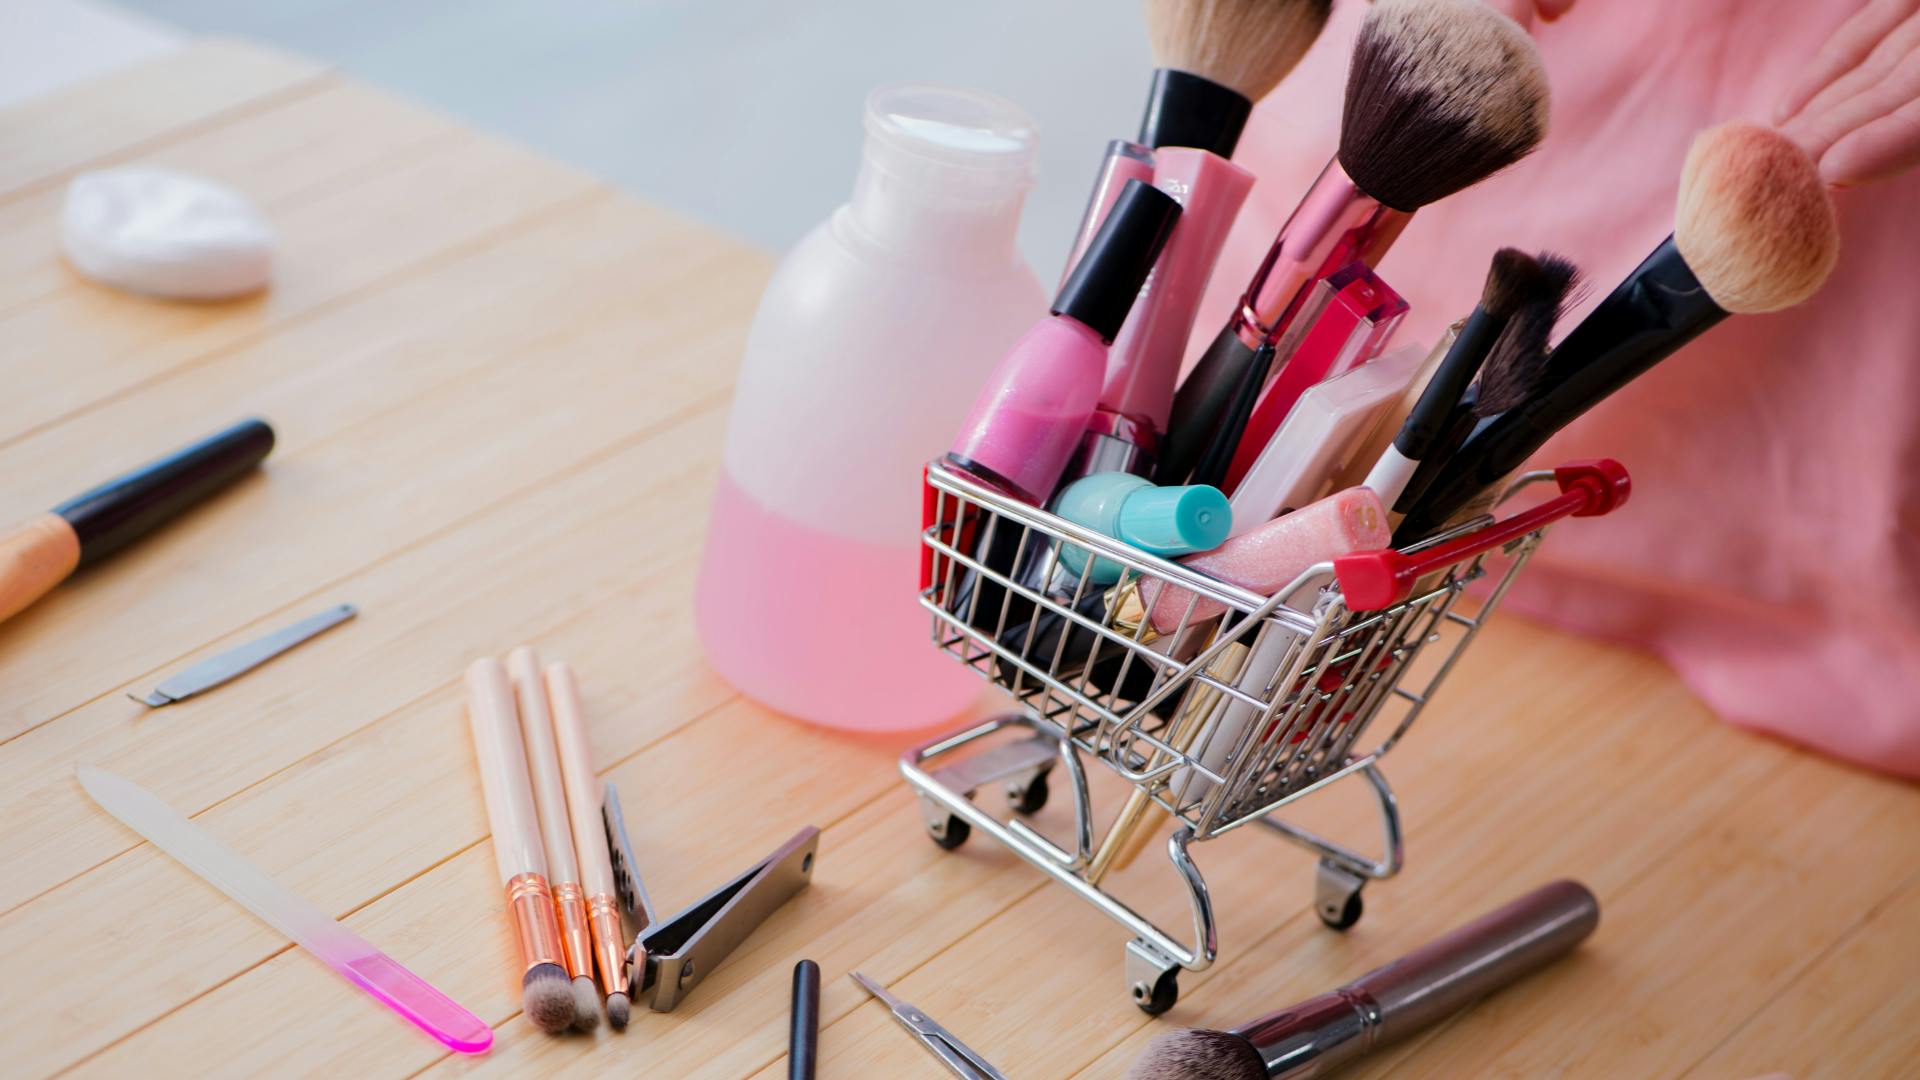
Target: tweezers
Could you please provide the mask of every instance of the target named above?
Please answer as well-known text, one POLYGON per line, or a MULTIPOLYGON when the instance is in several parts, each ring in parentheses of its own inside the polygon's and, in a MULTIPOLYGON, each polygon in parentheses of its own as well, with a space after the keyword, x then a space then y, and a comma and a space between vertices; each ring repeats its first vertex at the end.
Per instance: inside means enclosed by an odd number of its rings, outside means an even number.
POLYGON ((358 610, 351 604, 341 604, 255 639, 185 669, 167 678, 145 697, 132 693, 127 696, 151 708, 157 708, 179 701, 220 685, 238 676, 354 616, 358 610))
POLYGON ((850 976, 872 995, 889 1007, 895 1019, 948 1067, 954 1074, 967 1080, 1007 1080, 1007 1078, 920 1009, 893 996, 888 991, 860 972, 852 971, 850 976))

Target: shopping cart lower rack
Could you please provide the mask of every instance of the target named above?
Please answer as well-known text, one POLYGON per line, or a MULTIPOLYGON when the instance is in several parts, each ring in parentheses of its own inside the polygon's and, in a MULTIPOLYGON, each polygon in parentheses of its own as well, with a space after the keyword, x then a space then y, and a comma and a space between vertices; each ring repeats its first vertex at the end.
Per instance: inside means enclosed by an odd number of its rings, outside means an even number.
POLYGON ((1483 516, 1407 551, 1362 552, 1313 567, 1271 597, 1260 596, 1144 553, 990 489, 963 471, 935 461, 927 469, 920 592, 938 648, 1009 691, 1019 708, 913 748, 900 761, 936 843, 952 849, 982 831, 1128 929, 1124 972, 1135 1004, 1152 1015, 1173 1006, 1179 969, 1202 970, 1217 956, 1216 924, 1206 884, 1189 851, 1192 844, 1256 823, 1318 855, 1314 908, 1327 925, 1342 930, 1360 918, 1362 886, 1398 872, 1404 856, 1395 798, 1376 762, 1401 739, 1555 520, 1608 513, 1628 496, 1629 479, 1619 464, 1601 459, 1525 475, 1508 489, 1503 504, 1544 481, 1555 480, 1560 494, 1501 520, 1483 516), (1187 893, 1192 943, 1182 943, 1106 891, 1102 881, 1138 844, 1170 824, 1165 850, 1187 893), (1273 816, 1280 807, 1351 774, 1365 779, 1378 803, 1384 840, 1378 857, 1363 854, 1273 816), (1097 845, 1085 759, 1090 757, 1131 784, 1128 801, 1097 845), (1043 807, 1057 765, 1074 802, 1072 836, 1058 843, 1023 820, 1043 807), (980 807, 975 795, 1004 784, 1011 806, 1004 821, 980 807), (1463 594, 1480 578, 1492 585, 1476 605, 1463 594))

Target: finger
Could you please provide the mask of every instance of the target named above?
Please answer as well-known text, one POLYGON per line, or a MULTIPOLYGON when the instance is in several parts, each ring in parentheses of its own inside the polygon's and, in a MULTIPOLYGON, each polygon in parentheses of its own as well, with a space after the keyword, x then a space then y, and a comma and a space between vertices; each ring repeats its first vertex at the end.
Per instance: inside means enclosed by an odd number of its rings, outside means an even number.
POLYGON ((1920 14, 1909 17, 1891 30, 1858 66, 1847 72, 1816 94, 1801 110, 1800 116, 1816 117, 1853 98, 1884 81, 1909 54, 1920 48, 1920 14))
POLYGON ((1909 101, 1902 107, 1861 127, 1839 139, 1819 160, 1821 177, 1833 186, 1853 186, 1890 178, 1920 166, 1920 101, 1909 101))
POLYGON ((1809 64, 1801 77, 1781 98, 1775 113, 1775 124, 1784 122, 1799 112, 1824 88, 1863 61, 1890 30, 1920 8, 1920 0, 1872 0, 1853 15, 1834 32, 1809 64))
POLYGON ((1909 54, 1883 81, 1838 104, 1819 112, 1810 109, 1784 132, 1819 159, 1842 138, 1872 122, 1888 115, 1920 97, 1920 50, 1909 54))

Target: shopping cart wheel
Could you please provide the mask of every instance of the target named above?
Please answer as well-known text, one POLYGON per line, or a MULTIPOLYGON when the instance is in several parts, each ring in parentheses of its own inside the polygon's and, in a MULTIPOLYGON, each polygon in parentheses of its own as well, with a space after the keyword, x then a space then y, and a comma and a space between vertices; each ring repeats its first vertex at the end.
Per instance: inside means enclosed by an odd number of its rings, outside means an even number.
POLYGON ((943 849, 950 851, 959 848, 970 837, 971 825, 959 817, 949 815, 940 826, 929 826, 929 833, 936 844, 943 849))
POLYGON ((1031 815, 1039 812, 1047 803, 1050 793, 1048 778, 1051 769, 1043 769, 1023 784, 1014 783, 1008 785, 1008 794, 1014 810, 1022 815, 1031 815))
POLYGON ((1143 983, 1136 983, 1133 989, 1133 996, 1137 1007, 1149 1016, 1158 1016, 1172 1008, 1178 997, 1177 970, 1170 970, 1160 974, 1154 981, 1150 989, 1143 983))
POLYGON ((1367 879, 1323 857, 1317 868, 1315 887, 1315 911, 1323 923, 1330 928, 1343 931, 1358 923, 1364 910, 1361 892, 1367 879))
POLYGON ((1331 929, 1343 931, 1349 929, 1359 921, 1364 910, 1363 900, 1359 893, 1355 893, 1346 899, 1337 912, 1330 912, 1326 906, 1317 906, 1316 911, 1323 923, 1331 929))

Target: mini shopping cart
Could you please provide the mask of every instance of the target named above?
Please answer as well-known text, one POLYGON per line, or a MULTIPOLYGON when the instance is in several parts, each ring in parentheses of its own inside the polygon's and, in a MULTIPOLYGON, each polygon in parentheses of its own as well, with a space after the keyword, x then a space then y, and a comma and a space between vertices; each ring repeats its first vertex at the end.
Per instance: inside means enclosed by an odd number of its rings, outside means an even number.
POLYGON ((1019 708, 926 743, 903 754, 900 771, 916 790, 928 830, 939 845, 955 849, 975 831, 986 834, 1126 928, 1125 975, 1132 1000, 1151 1015, 1174 1005, 1179 970, 1203 970, 1217 957, 1216 923, 1206 883, 1189 847, 1254 823, 1318 855, 1314 908, 1326 925, 1343 930, 1360 918, 1362 886, 1398 872, 1404 858, 1396 800, 1377 763, 1404 735, 1553 524, 1563 517, 1604 515, 1626 499, 1630 479, 1619 464, 1601 459, 1523 475, 1504 492, 1501 508, 1552 482, 1559 493, 1501 520, 1482 516, 1405 551, 1362 552, 1313 567, 1270 598, 1224 584, 999 493, 938 460, 926 469, 920 592, 937 648, 1008 690, 1019 708), (1111 834, 1096 849, 1087 760, 1097 761, 1130 784, 1129 806, 1172 825, 1164 848, 1185 890, 1191 916, 1191 943, 1183 943, 1123 903, 1103 886, 1111 834), (1378 801, 1384 841, 1375 858, 1274 817, 1281 807, 1352 774, 1364 778, 1378 801), (1046 804, 1055 767, 1063 771, 1074 803, 1072 838, 1057 843, 1024 820, 1046 804), (1088 555, 1112 561, 1105 575, 1067 573, 1059 554, 1064 547, 1086 568, 1088 555), (1005 819, 986 812, 974 797, 1002 784, 1011 804, 1005 819), (1462 597, 1483 578, 1492 584, 1477 605, 1462 597))

